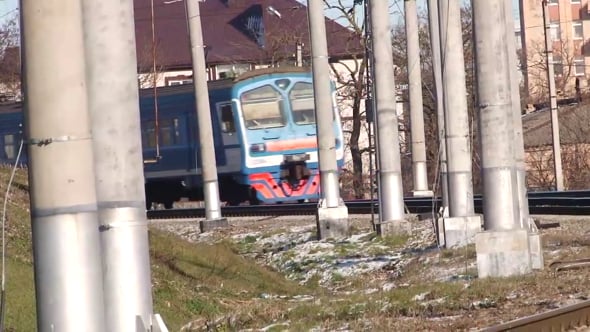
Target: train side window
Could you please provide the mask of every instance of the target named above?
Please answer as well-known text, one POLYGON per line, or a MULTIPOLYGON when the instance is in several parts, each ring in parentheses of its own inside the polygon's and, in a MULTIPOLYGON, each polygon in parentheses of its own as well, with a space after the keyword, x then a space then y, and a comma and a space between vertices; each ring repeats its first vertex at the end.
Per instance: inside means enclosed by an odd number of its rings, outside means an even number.
POLYGON ((155 121, 147 121, 143 123, 142 128, 142 144, 144 148, 155 148, 156 146, 155 124, 155 121))
POLYGON ((15 135, 13 134, 6 134, 8 135, 4 135, 4 151, 7 159, 15 159, 16 157, 15 148, 15 135))
POLYGON ((222 132, 227 133, 234 133, 236 132, 234 116, 231 104, 227 104, 219 107, 221 126, 222 132))
POLYGON ((160 121, 159 126, 160 136, 162 145, 174 145, 178 143, 179 132, 178 128, 179 126, 179 122, 177 118, 172 119, 164 119, 160 121))

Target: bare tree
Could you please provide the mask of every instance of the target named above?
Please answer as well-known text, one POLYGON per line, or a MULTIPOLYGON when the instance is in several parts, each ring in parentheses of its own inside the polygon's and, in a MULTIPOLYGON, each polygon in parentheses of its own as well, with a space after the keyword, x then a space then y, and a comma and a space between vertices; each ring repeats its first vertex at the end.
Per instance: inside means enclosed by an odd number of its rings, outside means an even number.
MULTIPOLYGON (((576 55, 581 54, 581 44, 571 41, 566 38, 562 38, 553 49, 553 62, 555 77, 555 82, 557 93, 561 96, 573 94, 573 81, 576 75, 576 55)), ((547 66, 544 43, 539 41, 531 43, 527 56, 529 84, 530 103, 536 103, 548 99, 547 66)))
POLYGON ((19 98, 21 82, 20 77, 20 60, 19 35, 18 12, 15 12, 0 28, 0 98, 6 99, 19 98))

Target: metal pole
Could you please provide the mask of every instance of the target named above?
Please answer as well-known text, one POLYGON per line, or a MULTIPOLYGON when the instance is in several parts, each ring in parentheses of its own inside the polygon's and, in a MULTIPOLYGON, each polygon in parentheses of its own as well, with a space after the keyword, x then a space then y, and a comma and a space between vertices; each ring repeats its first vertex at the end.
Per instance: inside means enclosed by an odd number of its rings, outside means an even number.
POLYGON ((152 302, 147 218, 146 220, 140 120, 138 98, 136 50, 132 0, 84 0, 83 5, 88 87, 88 101, 91 118, 96 176, 96 187, 103 254, 106 331, 135 331, 137 322, 135 317, 140 316, 144 325, 149 325, 153 309, 152 302))
POLYGON ((555 85, 553 61, 552 49, 553 49, 550 31, 550 24, 547 0, 542 0, 543 12, 543 18, 545 29, 545 46, 548 84, 550 99, 551 125, 552 131, 552 138, 554 162, 555 182, 557 192, 564 190, 564 182, 562 168, 560 140, 558 112, 556 89, 555 85))
MULTIPOLYGON (((436 93, 436 99, 437 119, 439 143, 440 175, 441 190, 443 213, 448 213, 449 198, 447 169, 447 160, 445 134, 444 111, 444 99, 442 79, 441 44, 440 39, 442 28, 439 32, 438 0, 428 0, 428 12, 433 71, 436 93)), ((444 30, 446 34, 446 26, 444 30)))
POLYGON ((459 0, 440 0, 439 5, 439 21, 441 29, 441 38, 443 81, 444 91, 445 129, 449 191, 449 217, 462 217, 474 215, 473 197, 471 149, 470 143, 469 124, 467 105, 462 33, 459 0))
POLYGON ((506 26, 506 35, 511 93, 514 135, 514 149, 516 172, 517 180, 519 213, 521 222, 519 227, 524 228, 528 227, 529 221, 529 210, 527 194, 525 154, 524 148, 521 106, 520 87, 517 69, 518 65, 516 46, 516 40, 514 30, 514 21, 512 11, 512 0, 505 0, 506 26))
POLYGON ((317 218, 318 238, 340 238, 348 236, 350 227, 348 220, 348 211, 340 196, 339 176, 337 165, 333 122, 335 109, 332 103, 330 74, 323 4, 323 0, 308 0, 307 4, 311 45, 315 113, 317 126, 318 157, 320 174, 321 197, 318 205, 317 218))
POLYGON ((431 194, 428 190, 425 137, 424 128, 422 86, 421 71, 419 38, 418 29, 418 18, 416 6, 416 0, 405 0, 404 4, 407 52, 407 61, 409 88, 409 92, 411 136, 411 147, 413 172, 413 181, 414 195, 421 196, 427 196, 431 194))
POLYGON ((199 0, 185 0, 189 22, 190 40, 192 55, 194 90, 196 102, 196 108, 199 136, 199 141, 204 195, 205 199, 205 222, 212 222, 217 220, 224 224, 228 222, 221 217, 220 203, 216 165, 215 148, 213 138, 212 125, 208 92, 206 67, 199 4, 199 0))
POLYGON ((520 223, 518 205, 518 195, 513 145, 515 135, 513 126, 514 120, 511 90, 505 87, 510 87, 509 63, 506 42, 506 14, 504 10, 504 1, 474 1, 473 6, 473 18, 475 42, 477 85, 478 89, 479 129, 481 159, 483 182, 483 196, 484 226, 486 230, 509 230, 519 228, 520 223))
POLYGON ((24 110, 29 161, 29 174, 34 264, 37 310, 37 330, 42 331, 107 331, 105 324, 100 240, 98 226, 92 140, 87 101, 81 0, 23 0, 22 5, 23 18, 24 76, 24 110))
POLYGON ((404 219, 404 207, 401 171, 400 150, 395 93, 394 71, 388 9, 388 2, 381 0, 371 0, 370 5, 372 40, 374 59, 374 75, 375 85, 374 96, 376 103, 375 113, 376 117, 376 128, 379 170, 379 192, 380 220, 378 232, 385 233, 391 225, 381 225, 385 224, 398 223, 404 219))

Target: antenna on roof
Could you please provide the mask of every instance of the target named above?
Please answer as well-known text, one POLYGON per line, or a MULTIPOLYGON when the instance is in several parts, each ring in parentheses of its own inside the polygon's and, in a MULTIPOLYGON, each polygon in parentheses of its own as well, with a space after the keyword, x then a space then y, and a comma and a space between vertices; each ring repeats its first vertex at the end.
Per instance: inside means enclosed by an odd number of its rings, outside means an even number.
POLYGON ((280 12, 276 10, 273 6, 268 6, 267 8, 268 12, 278 17, 278 18, 282 18, 280 17, 282 16, 280 12))

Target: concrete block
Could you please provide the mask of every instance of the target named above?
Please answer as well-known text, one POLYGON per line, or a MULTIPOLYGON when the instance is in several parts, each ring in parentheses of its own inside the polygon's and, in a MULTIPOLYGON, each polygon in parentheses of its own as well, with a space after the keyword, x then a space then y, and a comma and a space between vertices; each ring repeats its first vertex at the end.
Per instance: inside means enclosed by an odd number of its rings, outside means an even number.
POLYGON ((531 264, 532 269, 538 270, 542 270, 544 268, 544 264, 543 251, 541 241, 541 237, 539 233, 528 233, 529 239, 529 248, 531 264))
POLYGON ((401 235, 406 235, 404 234, 410 235, 412 231, 411 223, 406 220, 394 220, 390 221, 384 221, 376 223, 376 228, 378 236, 401 235))
POLYGON ((474 242, 475 235, 481 231, 482 223, 482 218, 478 214, 473 216, 463 217, 451 217, 443 218, 444 236, 445 248, 456 248, 465 246, 474 242))
POLYGON ((522 275, 532 272, 531 260, 529 249, 529 235, 526 229, 513 230, 487 231, 478 233, 475 238, 478 272, 479 278, 494 277, 504 277, 522 275))
POLYGON ((342 239, 350 236, 350 226, 348 216, 348 208, 342 203, 337 207, 325 207, 324 202, 320 202, 316 215, 318 235, 318 239, 342 239))
POLYGON ((224 218, 218 218, 220 219, 202 220, 200 222, 200 229, 202 233, 208 232, 213 230, 217 228, 222 228, 229 227, 228 219, 224 218))
POLYGON ((442 218, 438 218, 436 221, 436 233, 438 240, 438 244, 440 248, 445 247, 445 242, 444 223, 444 219, 442 218))
POLYGON ((431 197, 434 195, 433 191, 428 190, 425 190, 421 191, 412 191, 413 196, 416 197, 431 197))

